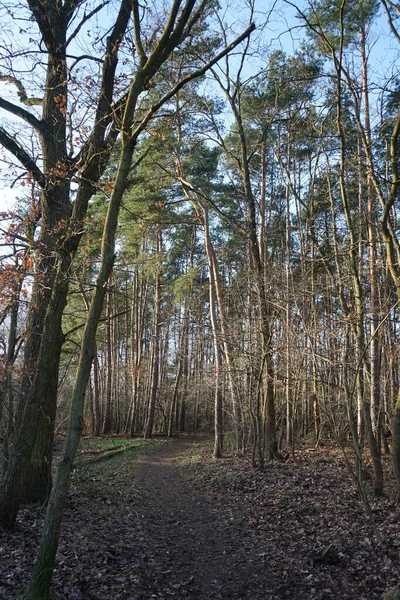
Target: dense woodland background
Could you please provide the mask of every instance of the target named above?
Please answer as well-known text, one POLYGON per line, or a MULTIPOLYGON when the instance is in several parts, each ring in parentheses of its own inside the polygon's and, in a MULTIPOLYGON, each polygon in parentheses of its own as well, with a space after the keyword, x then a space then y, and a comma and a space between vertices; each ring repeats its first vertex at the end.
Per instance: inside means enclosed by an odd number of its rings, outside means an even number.
POLYGON ((252 452, 254 468, 293 452, 302 439, 318 443, 327 436, 346 451, 366 512, 371 502, 364 485, 363 449, 368 447, 374 475, 373 494, 379 497, 385 490, 380 457, 391 452, 398 493, 400 489, 400 360, 399 349, 400 253, 399 222, 400 80, 399 75, 400 5, 390 0, 310 0, 296 7, 288 1, 267 6, 252 0, 225 7, 214 2, 91 2, 29 0, 27 5, 1 5, 0 87, 2 179, 19 197, 15 210, 2 213, 0 438, 1 444, 0 526, 12 530, 21 502, 47 499, 50 493, 53 439, 69 432, 63 462, 71 470, 79 434, 174 435, 184 432, 215 432, 214 458, 221 458, 225 449, 252 452))

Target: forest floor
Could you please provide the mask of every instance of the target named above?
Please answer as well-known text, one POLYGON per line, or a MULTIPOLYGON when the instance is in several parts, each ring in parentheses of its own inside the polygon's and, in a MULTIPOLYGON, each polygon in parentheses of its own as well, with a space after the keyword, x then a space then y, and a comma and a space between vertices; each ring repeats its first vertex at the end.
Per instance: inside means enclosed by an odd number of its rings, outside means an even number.
MULTIPOLYGON (((74 476, 65 517, 54 578, 53 595, 59 600, 214 600, 222 599, 271 600, 380 600, 386 591, 400 586, 400 507, 393 502, 390 489, 385 497, 373 503, 373 524, 366 518, 355 487, 340 453, 331 446, 303 447, 296 452, 294 459, 270 462, 263 471, 253 471, 249 457, 229 456, 218 462, 212 461, 210 444, 199 438, 185 438, 169 442, 157 441, 138 451, 130 450, 111 459, 79 468, 74 476)), ((39 538, 44 508, 30 505, 21 511, 16 533, 0 535, 0 599, 16 600, 28 577, 39 538)))

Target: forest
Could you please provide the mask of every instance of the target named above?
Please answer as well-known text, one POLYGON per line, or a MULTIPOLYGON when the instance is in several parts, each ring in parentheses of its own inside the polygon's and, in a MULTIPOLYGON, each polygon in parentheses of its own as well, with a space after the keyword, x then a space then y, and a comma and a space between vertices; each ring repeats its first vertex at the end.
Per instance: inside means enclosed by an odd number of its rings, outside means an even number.
MULTIPOLYGON (((31 0, 0 3, 0 177, 5 199, 0 218, 0 542, 18 546, 22 519, 37 519, 25 507, 41 506, 41 529, 23 589, 16 590, 21 600, 48 600, 64 518, 76 485, 76 466, 88 440, 97 440, 113 454, 121 440, 151 448, 187 447, 181 440, 213 440, 206 467, 231 480, 224 470, 246 464, 246 483, 326 448, 322 461, 340 461, 360 509, 380 545, 383 541, 374 517, 382 501, 395 516, 400 495, 400 210, 400 4, 394 0, 217 1, 203 0, 31 0)), ((86 598, 207 598, 199 592, 160 595, 82 595, 86 598)), ((400 597, 399 564, 387 584, 386 600, 400 597)), ((333 546, 326 543, 312 563, 329 563, 333 546)), ((297 599, 340 597, 314 588, 297 599)), ((208 598, 259 598, 252 595, 225 595, 219 591, 208 598)), ((276 591, 260 599, 290 597, 276 591)), ((197 485, 205 476, 194 469, 197 485)))

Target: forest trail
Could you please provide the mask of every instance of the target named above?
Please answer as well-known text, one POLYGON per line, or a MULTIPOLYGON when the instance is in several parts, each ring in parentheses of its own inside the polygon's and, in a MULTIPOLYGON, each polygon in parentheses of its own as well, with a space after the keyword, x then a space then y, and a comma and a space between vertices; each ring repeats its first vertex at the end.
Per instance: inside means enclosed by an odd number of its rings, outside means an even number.
MULTIPOLYGON (((204 450, 204 439, 184 438, 166 442, 157 441, 149 449, 131 450, 102 462, 93 463, 77 470, 73 478, 63 524, 52 588, 53 597, 59 600, 258 600, 273 600, 282 596, 265 593, 267 574, 262 560, 252 561, 240 526, 232 517, 228 505, 207 493, 203 486, 190 479, 192 458, 204 450)), ((41 533, 44 506, 30 505, 21 510, 16 533, 0 533, 0 600, 17 600, 28 579, 41 533)))
POLYGON ((182 470, 182 457, 190 452, 191 447, 197 452, 192 442, 183 440, 140 456, 136 483, 141 491, 144 501, 141 505, 143 533, 147 538, 146 542, 151 551, 148 567, 142 581, 144 588, 139 598, 184 598, 200 600, 268 598, 265 592, 268 575, 265 568, 255 569, 247 554, 245 541, 241 532, 237 529, 219 503, 213 503, 202 490, 185 480, 182 470))
MULTIPOLYGON (((198 437, 171 440, 159 440, 143 443, 107 460, 78 468, 72 480, 53 580, 52 599, 64 600, 382 600, 384 592, 400 586, 400 539, 398 531, 400 507, 392 502, 390 492, 374 504, 374 519, 380 533, 379 542, 364 514, 357 492, 339 452, 332 445, 304 446, 296 452, 296 460, 273 461, 262 471, 252 469, 250 457, 238 457, 228 451, 222 461, 212 461, 210 443, 198 437)), ((16 533, 0 533, 0 600, 17 600, 29 577, 41 532, 45 507, 30 504, 20 512, 16 533)), ((388 474, 391 465, 388 459, 385 468, 388 474)))

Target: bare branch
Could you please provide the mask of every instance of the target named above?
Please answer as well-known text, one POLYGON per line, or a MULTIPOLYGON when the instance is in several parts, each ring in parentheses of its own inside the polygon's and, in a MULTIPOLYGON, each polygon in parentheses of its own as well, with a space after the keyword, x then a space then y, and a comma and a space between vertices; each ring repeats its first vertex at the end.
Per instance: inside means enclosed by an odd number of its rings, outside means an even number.
POLYGON ((74 56, 74 55, 67 54, 65 57, 70 58, 75 60, 76 61, 70 65, 69 71, 72 72, 75 67, 80 61, 85 60, 92 61, 94 62, 103 64, 103 60, 104 59, 89 55, 74 56))
POLYGON ((204 201, 212 207, 224 220, 226 220, 232 224, 240 231, 244 234, 247 234, 247 230, 238 223, 237 219, 234 219, 218 207, 212 199, 198 188, 191 183, 186 180, 180 175, 176 175, 175 178, 180 182, 184 192, 189 194, 188 199, 191 200, 190 194, 192 193, 200 197, 204 201))
POLYGON ((174 0, 173 5, 169 14, 169 18, 159 41, 143 67, 143 72, 146 82, 150 81, 161 65, 168 57, 177 44, 181 42, 184 38, 183 33, 185 25, 189 19, 191 13, 197 0, 187 0, 186 4, 183 9, 178 21, 176 21, 181 3, 181 0, 174 0))
POLYGON ((46 127, 44 122, 38 119, 28 111, 0 97, 0 108, 1 108, 14 115, 19 117, 29 124, 37 131, 42 134, 44 134, 46 127))
POLYGON ((66 45, 67 46, 69 45, 71 41, 75 38, 85 23, 90 20, 93 16, 102 10, 105 6, 109 4, 109 0, 106 0, 90 12, 84 15, 81 21, 72 33, 67 40, 66 45))
POLYGON ((400 43, 400 35, 394 23, 394 22, 391 12, 390 14, 389 6, 393 8, 399 15, 400 13, 400 7, 396 5, 394 5, 394 3, 389 0, 381 0, 381 2, 383 6, 387 16, 389 25, 392 32, 396 38, 399 43, 400 43))
POLYGON ((387 0, 388 3, 391 8, 399 15, 400 15, 400 6, 392 1, 393 0, 387 0))
POLYGON ((144 50, 141 38, 141 28, 139 12, 139 7, 138 0, 133 0, 133 8, 134 30, 134 39, 136 50, 140 59, 140 65, 143 67, 147 60, 147 56, 144 50))
MULTIPOLYGON (((174 2, 170 12, 168 21, 166 25, 163 33, 157 46, 163 49, 166 44, 173 30, 179 9, 181 4, 181 0, 174 0, 174 2)), ((191 0, 193 6, 195 0, 191 0)))
POLYGON ((192 17, 188 22, 184 29, 183 36, 185 38, 189 35, 194 26, 198 21, 201 17, 204 18, 204 12, 209 4, 211 5, 212 0, 203 0, 203 1, 196 10, 192 17))
POLYGON ((0 74, 0 81, 5 81, 11 83, 15 85, 18 91, 17 93, 19 98, 20 102, 28 106, 32 106, 36 105, 41 106, 43 105, 43 98, 30 98, 28 97, 24 86, 20 80, 15 77, 2 74, 0 74))
MULTIPOLYGON (((118 54, 119 44, 127 28, 131 12, 131 4, 129 0, 122 0, 119 12, 113 29, 110 35, 107 39, 106 53, 103 66, 100 93, 93 132, 88 143, 88 147, 93 145, 97 148, 104 139, 105 131, 111 119, 113 95, 115 82, 115 73, 118 61, 118 54)), ((85 148, 82 153, 85 154, 85 148)))
POLYGON ((17 143, 15 139, 11 136, 0 126, 0 144, 18 159, 23 166, 30 172, 35 180, 41 188, 44 188, 46 183, 45 177, 31 156, 17 143))
POLYGON ((78 193, 74 205, 74 218, 79 220, 85 212, 89 199, 94 192, 93 182, 97 181, 103 173, 119 131, 115 124, 118 107, 113 102, 113 98, 115 82, 115 74, 118 62, 119 45, 124 35, 129 22, 132 7, 130 0, 122 0, 119 12, 112 31, 107 40, 106 52, 103 65, 100 93, 95 118, 95 123, 89 139, 73 161, 72 166, 74 170, 83 165, 84 169, 78 193), (106 136, 107 126, 114 121, 108 134, 106 136))

